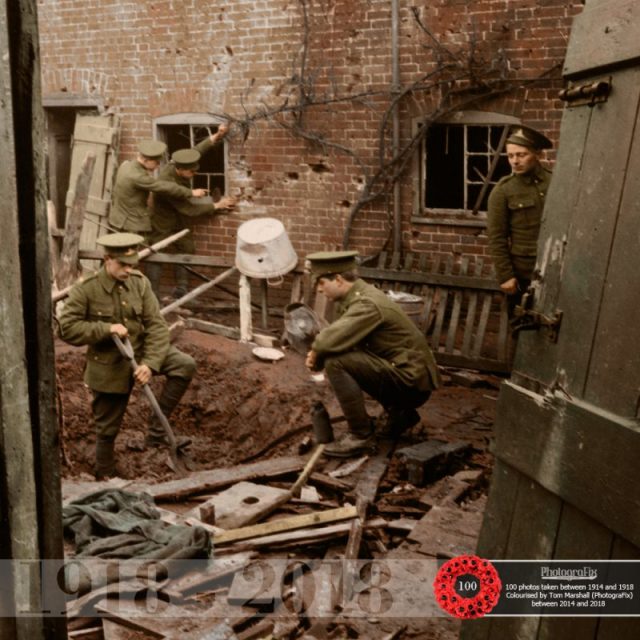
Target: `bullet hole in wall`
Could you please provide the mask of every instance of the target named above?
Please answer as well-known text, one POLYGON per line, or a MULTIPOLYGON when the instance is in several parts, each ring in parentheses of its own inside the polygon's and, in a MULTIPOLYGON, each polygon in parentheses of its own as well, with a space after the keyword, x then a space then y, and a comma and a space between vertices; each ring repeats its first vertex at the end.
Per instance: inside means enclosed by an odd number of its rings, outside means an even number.
POLYGON ((292 180, 298 180, 299 178, 299 174, 296 172, 287 172, 286 174, 287 178, 291 179, 292 180))
POLYGON ((309 168, 310 166, 311 170, 317 173, 321 173, 330 172, 331 170, 327 165, 321 162, 317 163, 309 163, 309 168))

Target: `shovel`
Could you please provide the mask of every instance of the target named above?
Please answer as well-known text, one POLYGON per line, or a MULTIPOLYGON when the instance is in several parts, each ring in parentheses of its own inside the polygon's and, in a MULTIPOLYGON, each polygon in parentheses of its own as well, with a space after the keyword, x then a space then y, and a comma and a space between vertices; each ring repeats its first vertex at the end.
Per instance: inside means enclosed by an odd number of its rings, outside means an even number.
MULTIPOLYGON (((169 443, 169 451, 170 457, 174 470, 181 474, 186 474, 186 472, 193 468, 193 463, 189 456, 179 449, 171 427, 148 383, 144 383, 142 388, 150 403, 154 412, 158 418, 164 429, 169 443)), ((118 336, 113 333, 112 338, 123 357, 129 361, 133 370, 137 369, 138 365, 135 359, 133 348, 128 337, 123 340, 118 336)))

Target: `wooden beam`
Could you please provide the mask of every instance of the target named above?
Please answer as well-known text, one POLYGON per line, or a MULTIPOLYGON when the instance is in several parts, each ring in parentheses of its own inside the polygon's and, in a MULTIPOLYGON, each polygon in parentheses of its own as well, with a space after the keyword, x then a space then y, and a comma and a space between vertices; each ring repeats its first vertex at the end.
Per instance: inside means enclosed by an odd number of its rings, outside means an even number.
POLYGON ((157 500, 173 500, 227 486, 243 480, 251 480, 262 478, 275 477, 298 471, 304 467, 306 459, 300 456, 293 456, 271 459, 249 464, 191 473, 188 478, 175 480, 153 485, 132 486, 131 490, 145 491, 157 500))
POLYGON ((201 285, 184 296, 173 302, 160 310, 161 315, 165 315, 181 307, 187 302, 196 298, 214 286, 237 272, 237 268, 233 267, 219 275, 214 279, 201 285))
POLYGON ((315 513, 300 515, 242 528, 229 530, 221 534, 214 536, 213 541, 214 545, 227 543, 254 538, 270 534, 304 528, 313 525, 350 519, 357 516, 357 510, 355 506, 347 506, 315 513))

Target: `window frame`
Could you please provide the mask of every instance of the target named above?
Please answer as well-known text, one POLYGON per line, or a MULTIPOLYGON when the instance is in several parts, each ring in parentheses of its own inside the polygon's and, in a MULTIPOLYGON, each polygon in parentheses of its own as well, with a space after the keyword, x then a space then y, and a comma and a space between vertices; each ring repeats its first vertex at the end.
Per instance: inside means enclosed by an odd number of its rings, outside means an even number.
MULTIPOLYGON (((183 112, 154 118, 153 125, 154 137, 159 140, 166 141, 163 127, 168 126, 182 126, 189 127, 190 147, 195 147, 194 134, 194 128, 205 128, 212 133, 211 127, 217 127, 225 121, 206 113, 188 112, 183 112)), ((197 171, 195 176, 204 177, 206 178, 207 189, 211 190, 212 178, 222 176, 224 185, 224 194, 228 193, 228 149, 226 140, 223 140, 223 161, 224 169, 222 174, 218 173, 204 172, 197 171)))
MULTIPOLYGON (((475 226, 484 227, 486 223, 486 211, 478 211, 476 215, 469 209, 429 208, 424 204, 426 194, 425 190, 427 185, 426 166, 426 138, 423 138, 419 151, 416 155, 414 171, 414 197, 412 222, 432 224, 456 224, 464 226, 475 226)), ((521 124, 521 119, 503 113, 468 110, 454 112, 447 117, 438 120, 433 124, 442 125, 455 125, 467 127, 476 126, 511 126, 521 124)), ((420 128, 425 123, 423 118, 415 118, 412 123, 412 130, 414 135, 418 134, 420 128)), ((468 183, 466 166, 462 168, 465 188, 468 183)), ((466 162, 467 155, 466 146, 467 136, 465 131, 465 144, 464 157, 466 162)))

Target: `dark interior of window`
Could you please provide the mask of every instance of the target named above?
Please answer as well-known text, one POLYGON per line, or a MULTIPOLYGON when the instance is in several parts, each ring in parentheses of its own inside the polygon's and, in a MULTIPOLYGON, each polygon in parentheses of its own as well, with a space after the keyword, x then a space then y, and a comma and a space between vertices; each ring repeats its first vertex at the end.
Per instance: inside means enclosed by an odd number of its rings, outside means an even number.
MULTIPOLYGON (((426 136, 425 181, 424 207, 435 209, 473 210, 476 205, 492 161, 494 151, 497 147, 503 130, 503 126, 467 125, 436 124, 431 126, 426 136)), ((510 167, 505 156, 501 155, 490 181, 490 185, 494 184, 502 177, 510 173, 510 167)), ((486 210, 490 187, 485 192, 477 210, 486 210)))

